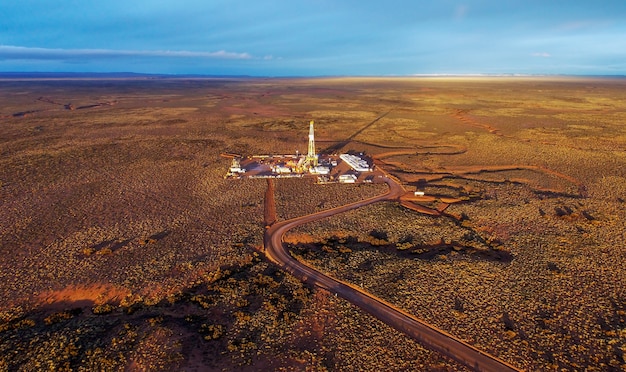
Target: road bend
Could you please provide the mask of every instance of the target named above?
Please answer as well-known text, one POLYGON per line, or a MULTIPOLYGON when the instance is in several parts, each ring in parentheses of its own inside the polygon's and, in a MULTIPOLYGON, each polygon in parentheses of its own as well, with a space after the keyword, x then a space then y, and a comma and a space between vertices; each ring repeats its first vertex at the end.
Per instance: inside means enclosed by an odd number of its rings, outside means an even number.
POLYGON ((328 276, 294 259, 283 245, 283 238, 286 232, 294 227, 381 201, 386 200, 396 200, 405 193, 403 187, 386 176, 384 180, 390 188, 387 193, 361 201, 297 218, 276 223, 267 228, 264 236, 265 254, 269 260, 280 266, 284 270, 306 283, 320 287, 338 295, 392 327, 403 332, 419 342, 426 347, 449 357, 477 371, 521 371, 513 366, 419 319, 388 302, 374 296, 354 285, 328 276))

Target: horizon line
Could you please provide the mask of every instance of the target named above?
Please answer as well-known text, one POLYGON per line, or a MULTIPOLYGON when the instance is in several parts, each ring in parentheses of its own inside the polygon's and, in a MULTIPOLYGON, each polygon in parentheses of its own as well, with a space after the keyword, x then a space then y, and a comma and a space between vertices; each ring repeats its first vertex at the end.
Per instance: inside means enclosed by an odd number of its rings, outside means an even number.
POLYGON ((231 74, 189 73, 158 73, 125 71, 93 72, 50 71, 0 71, 0 78, 4 80, 16 80, 23 79, 34 80, 48 76, 48 79, 58 78, 57 79, 77 77, 87 78, 89 77, 108 76, 111 78, 139 78, 143 77, 148 78, 168 78, 172 79, 197 78, 210 78, 214 79, 225 78, 255 79, 259 78, 272 79, 287 79, 308 78, 310 79, 327 78, 418 78, 457 77, 462 78, 501 77, 546 77, 565 78, 569 77, 576 78, 626 78, 626 74, 593 74, 539 73, 424 73, 400 74, 343 75, 265 75, 231 74))

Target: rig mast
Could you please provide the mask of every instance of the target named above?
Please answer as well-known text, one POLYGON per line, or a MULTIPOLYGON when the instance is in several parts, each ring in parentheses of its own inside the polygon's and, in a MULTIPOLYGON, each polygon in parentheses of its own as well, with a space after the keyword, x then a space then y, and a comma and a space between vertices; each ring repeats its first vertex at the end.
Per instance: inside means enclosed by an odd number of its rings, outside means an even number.
POLYGON ((314 131, 314 121, 310 121, 309 141, 308 146, 308 152, 306 158, 306 162, 310 165, 308 166, 314 167, 318 165, 318 155, 317 155, 315 150, 314 131))

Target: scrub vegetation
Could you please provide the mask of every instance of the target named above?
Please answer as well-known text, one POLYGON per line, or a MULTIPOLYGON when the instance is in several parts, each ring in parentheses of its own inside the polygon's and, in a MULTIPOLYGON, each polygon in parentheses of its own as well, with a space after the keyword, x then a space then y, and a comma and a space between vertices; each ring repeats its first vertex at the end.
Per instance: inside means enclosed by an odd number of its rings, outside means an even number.
MULTIPOLYGON (((316 120, 316 143, 321 151, 364 151, 411 193, 404 199, 372 205, 292 230, 286 238, 294 256, 335 277, 353 283, 464 340, 526 370, 623 370, 626 366, 626 274, 624 270, 626 202, 626 81, 606 79, 524 78, 475 79, 416 78, 412 79, 204 79, 3 81, 0 91, 0 356, 0 370, 280 370, 465 370, 327 292, 306 286, 260 258, 263 241, 265 180, 223 180, 231 159, 219 155, 305 152, 309 120, 316 120)), ((278 220, 304 215, 385 192, 383 185, 316 185, 309 179, 274 180, 278 220)))

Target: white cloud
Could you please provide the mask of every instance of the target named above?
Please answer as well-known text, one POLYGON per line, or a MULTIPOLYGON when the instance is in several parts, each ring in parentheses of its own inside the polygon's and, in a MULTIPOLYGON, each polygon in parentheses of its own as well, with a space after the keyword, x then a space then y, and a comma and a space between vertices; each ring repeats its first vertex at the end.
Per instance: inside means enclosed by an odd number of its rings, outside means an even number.
POLYGON ((546 52, 534 52, 536 53, 531 53, 531 56, 536 57, 548 58, 551 57, 551 54, 546 52))
POLYGON ((464 5, 460 5, 456 7, 454 16, 456 20, 457 19, 464 19, 469 9, 468 6, 464 5))
POLYGON ((29 59, 52 60, 103 58, 142 57, 173 58, 198 58, 221 59, 252 59, 253 57, 247 53, 239 53, 222 50, 211 52, 179 51, 147 50, 122 50, 100 49, 64 49, 42 48, 36 48, 16 46, 0 45, 0 59, 29 59))
POLYGON ((577 21, 573 21, 560 24, 556 28, 557 31, 565 32, 580 31, 606 28, 611 26, 611 21, 589 20, 579 20, 577 21))

